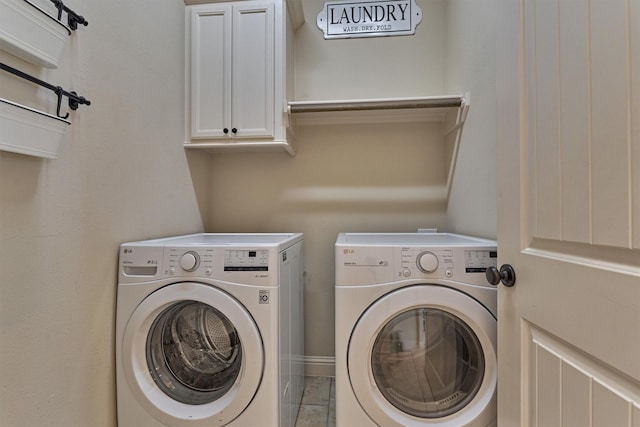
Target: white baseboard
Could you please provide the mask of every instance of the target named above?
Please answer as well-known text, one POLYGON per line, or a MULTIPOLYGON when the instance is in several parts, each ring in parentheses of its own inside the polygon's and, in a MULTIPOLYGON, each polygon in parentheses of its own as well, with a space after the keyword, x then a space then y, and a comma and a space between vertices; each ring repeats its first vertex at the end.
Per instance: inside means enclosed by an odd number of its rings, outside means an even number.
POLYGON ((304 356, 305 376, 320 376, 335 377, 335 357, 315 356, 304 356))

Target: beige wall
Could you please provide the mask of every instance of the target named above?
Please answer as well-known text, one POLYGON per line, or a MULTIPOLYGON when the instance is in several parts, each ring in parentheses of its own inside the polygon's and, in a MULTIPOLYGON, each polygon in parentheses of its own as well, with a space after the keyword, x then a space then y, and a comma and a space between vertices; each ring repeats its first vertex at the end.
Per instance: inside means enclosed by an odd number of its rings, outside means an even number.
POLYGON ((471 104, 467 120, 464 126, 457 164, 447 211, 447 229, 460 233, 495 239, 497 234, 496 191, 496 107, 495 88, 496 84, 495 45, 495 0, 447 0, 447 40, 446 83, 447 91, 454 93, 469 91, 471 104))
POLYGON ((234 154, 212 156, 210 188, 211 193, 210 220, 212 231, 304 232, 305 291, 305 354, 315 359, 319 358, 320 370, 309 373, 328 373, 322 369, 323 358, 332 358, 334 353, 334 244, 338 233, 342 231, 358 232, 409 231, 428 226, 445 227, 445 202, 442 196, 446 175, 444 147, 441 143, 440 126, 431 124, 409 124, 395 125, 379 124, 350 126, 312 126, 300 128, 296 158, 280 153, 234 155, 234 154))
MULTIPOLYGON (((96 427, 116 425, 115 404, 114 326, 118 245, 124 241, 203 230, 201 215, 206 215, 207 179, 202 176, 207 158, 191 153, 188 159, 182 147, 184 122, 183 115, 183 2, 174 0, 114 1, 89 0, 68 2, 68 6, 86 17, 90 26, 80 28, 67 44, 58 70, 43 70, 0 51, 0 61, 87 96, 93 104, 71 113, 71 122, 58 160, 48 160, 0 151, 0 426, 96 427)), ((54 113, 52 94, 0 71, 0 96, 54 113)))
POLYGON ((316 16, 323 8, 324 0, 303 0, 305 22, 295 35, 296 100, 309 100, 421 96, 442 95, 445 88, 446 27, 445 22, 447 0, 416 0, 422 10, 423 18, 414 36, 324 40, 322 31, 316 26, 316 16))

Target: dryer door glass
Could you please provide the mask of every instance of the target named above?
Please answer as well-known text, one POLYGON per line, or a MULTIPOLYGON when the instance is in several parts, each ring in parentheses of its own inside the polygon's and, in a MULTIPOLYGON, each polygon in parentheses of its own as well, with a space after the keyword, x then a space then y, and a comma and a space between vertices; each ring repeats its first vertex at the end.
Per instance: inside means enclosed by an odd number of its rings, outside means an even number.
POLYGON ((147 338, 146 353, 147 364, 151 375, 160 389, 173 399, 186 404, 203 404, 215 401, 225 394, 234 384, 241 370, 242 360, 242 347, 236 330, 225 315, 209 305, 195 301, 182 301, 167 308, 156 318, 151 327, 147 338))
POLYGON ((485 362, 480 342, 472 330, 460 318, 441 310, 430 308, 419 308, 404 312, 392 318, 383 328, 376 338, 372 351, 371 360, 374 379, 381 393, 390 403, 403 412, 421 418, 438 418, 447 416, 457 412, 471 401, 480 388, 484 374, 485 362))

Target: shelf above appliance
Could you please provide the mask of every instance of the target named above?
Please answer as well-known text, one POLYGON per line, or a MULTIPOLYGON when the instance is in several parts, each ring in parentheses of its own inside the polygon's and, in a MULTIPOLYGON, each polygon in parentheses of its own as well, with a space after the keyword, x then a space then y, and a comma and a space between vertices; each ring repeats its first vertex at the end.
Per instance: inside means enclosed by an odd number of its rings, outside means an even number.
POLYGON ((448 200, 455 171, 459 146, 463 127, 469 110, 469 94, 461 95, 402 98, 394 98, 347 100, 301 101, 292 101, 288 103, 288 113, 292 134, 297 134, 298 127, 318 125, 338 125, 388 123, 431 122, 441 123, 443 142, 447 147, 446 151, 449 165, 446 187, 446 199, 448 200))
POLYGON ((454 95, 452 96, 440 96, 401 98, 394 98, 306 101, 292 101, 288 103, 288 111, 293 121, 298 125, 343 124, 393 122, 444 121, 449 114, 457 115, 458 111, 466 109, 467 101, 465 96, 454 95))

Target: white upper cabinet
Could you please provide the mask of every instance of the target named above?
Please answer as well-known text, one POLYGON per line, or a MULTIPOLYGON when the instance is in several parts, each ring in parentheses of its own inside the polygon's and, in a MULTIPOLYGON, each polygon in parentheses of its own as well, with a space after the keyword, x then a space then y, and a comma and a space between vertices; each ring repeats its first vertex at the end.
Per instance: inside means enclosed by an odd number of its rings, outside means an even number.
POLYGON ((294 155, 287 134, 287 86, 287 45, 287 27, 286 6, 282 0, 259 0, 191 5, 186 7, 186 35, 187 45, 186 88, 187 132, 185 146, 189 148, 201 148, 216 151, 234 149, 263 149, 282 148, 294 155))

